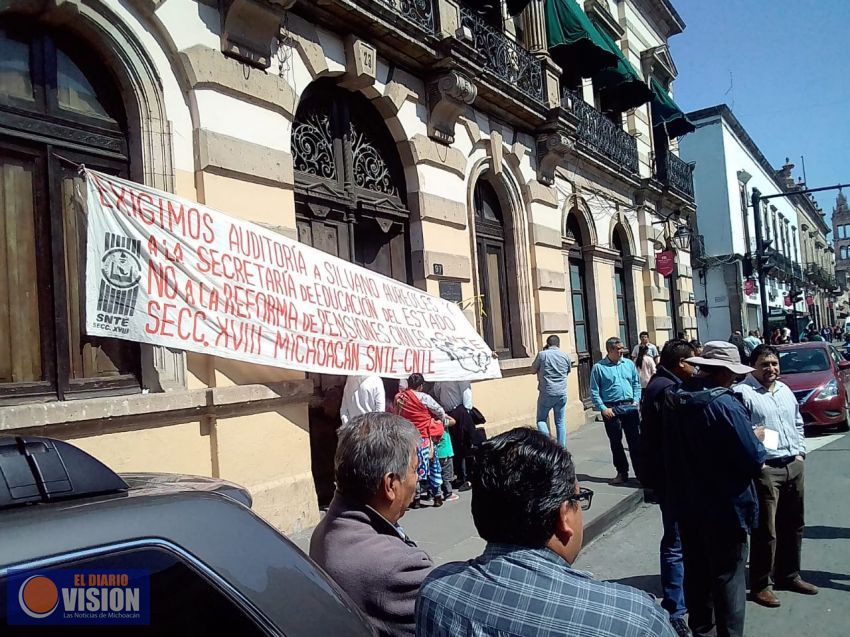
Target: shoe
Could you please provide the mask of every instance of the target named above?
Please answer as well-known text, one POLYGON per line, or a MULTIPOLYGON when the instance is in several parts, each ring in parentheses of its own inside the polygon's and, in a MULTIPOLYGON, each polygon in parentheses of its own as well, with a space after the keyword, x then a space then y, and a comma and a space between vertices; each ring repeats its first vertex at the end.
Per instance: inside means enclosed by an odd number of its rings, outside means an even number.
POLYGON ((770 588, 766 588, 755 593, 751 593, 750 597, 751 601, 768 608, 777 608, 781 606, 781 603, 770 588))
POLYGON ((625 484, 628 480, 628 473, 618 473, 614 479, 609 483, 612 485, 621 485, 625 484))
POLYGON ((424 493, 420 496, 420 500, 424 502, 427 502, 431 500, 431 495, 426 493, 424 493))
POLYGON ((461 492, 470 491, 472 487, 471 482, 467 481, 463 483, 458 487, 457 486, 457 491, 461 492))
POLYGON ((683 617, 678 617, 674 619, 671 619, 670 623, 676 633, 678 637, 692 637, 692 633, 683 617))
POLYGON ((423 506, 421 502, 420 498, 415 498, 412 502, 409 508, 412 509, 421 509, 423 506))
POLYGON ((791 580, 782 583, 775 586, 779 590, 789 591, 807 595, 817 595, 819 591, 817 587, 803 580, 799 576, 791 580))
POLYGON ((433 507, 439 507, 443 506, 444 502, 442 495, 438 495, 434 497, 433 507))
POLYGON ((659 504, 659 500, 658 496, 654 490, 650 489, 644 489, 644 502, 648 504, 659 504))
POLYGON ((445 499, 445 502, 457 501, 459 498, 458 494, 454 493, 450 493, 445 499))

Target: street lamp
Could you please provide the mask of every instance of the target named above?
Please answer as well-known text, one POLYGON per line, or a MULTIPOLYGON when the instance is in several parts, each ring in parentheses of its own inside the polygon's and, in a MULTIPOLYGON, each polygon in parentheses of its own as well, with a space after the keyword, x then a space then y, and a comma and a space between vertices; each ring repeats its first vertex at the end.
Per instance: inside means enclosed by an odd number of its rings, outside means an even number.
POLYGON ((685 224, 679 226, 671 238, 673 244, 678 250, 689 251, 690 249, 692 234, 689 227, 685 224))

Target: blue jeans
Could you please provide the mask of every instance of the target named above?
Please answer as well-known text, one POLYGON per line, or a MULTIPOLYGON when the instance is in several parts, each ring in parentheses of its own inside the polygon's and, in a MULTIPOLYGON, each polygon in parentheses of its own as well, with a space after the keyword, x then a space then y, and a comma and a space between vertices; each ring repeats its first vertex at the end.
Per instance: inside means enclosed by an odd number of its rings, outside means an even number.
POLYGON ((683 586, 684 580, 684 566, 681 539, 679 534, 678 525, 669 504, 665 504, 662 497, 661 509, 663 528, 663 536, 660 543, 660 572, 663 597, 661 605, 670 615, 671 619, 683 617, 687 611, 685 603, 683 586))
POLYGON ((552 396, 539 394, 537 404, 537 424, 539 431, 549 435, 548 420, 548 415, 550 411, 554 411, 554 418, 556 430, 557 441, 561 446, 566 447, 566 403, 567 399, 566 395, 558 396, 552 396))

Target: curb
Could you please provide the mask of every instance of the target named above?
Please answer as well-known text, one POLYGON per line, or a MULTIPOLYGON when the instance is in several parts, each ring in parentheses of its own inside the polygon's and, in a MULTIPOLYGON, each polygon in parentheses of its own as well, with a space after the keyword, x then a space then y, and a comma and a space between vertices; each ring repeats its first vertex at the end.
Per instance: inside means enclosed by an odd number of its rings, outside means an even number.
POLYGON ((637 509, 644 502, 644 494, 643 489, 638 489, 604 513, 589 523, 584 527, 583 540, 583 546, 587 546, 622 519, 637 509))

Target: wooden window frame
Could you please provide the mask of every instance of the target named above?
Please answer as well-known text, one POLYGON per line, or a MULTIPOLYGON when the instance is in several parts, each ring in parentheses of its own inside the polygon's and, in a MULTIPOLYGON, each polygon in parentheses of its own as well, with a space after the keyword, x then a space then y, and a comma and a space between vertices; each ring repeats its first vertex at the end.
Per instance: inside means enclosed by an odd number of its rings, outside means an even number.
MULTIPOLYGON (((66 251, 62 196, 63 162, 76 163, 129 179, 128 141, 117 85, 113 85, 105 98, 103 94, 102 68, 97 74, 86 73, 96 61, 95 56, 63 34, 55 34, 11 21, 6 30, 29 37, 30 67, 35 102, 6 98, 0 101, 0 149, 13 156, 28 156, 35 162, 34 185, 37 252, 41 260, 37 267, 42 367, 42 381, 0 384, 0 404, 32 400, 70 399, 141 392, 141 347, 137 344, 126 345, 118 339, 88 339, 114 342, 128 352, 130 372, 115 376, 71 378, 70 328, 66 276, 66 251), (114 120, 59 108, 57 94, 57 50, 62 50, 92 83, 99 99, 104 98, 109 109, 115 108, 118 116, 114 120)), ((80 315, 81 342, 86 338, 80 315)))
POLYGON ((482 299, 483 316, 482 321, 482 336, 489 347, 503 358, 512 358, 515 354, 516 340, 514 336, 511 309, 513 302, 507 279, 508 243, 505 228, 504 212, 495 190, 485 177, 481 176, 476 183, 473 195, 473 209, 479 292, 482 299), (491 315, 489 280, 489 266, 487 262, 487 254, 498 253, 498 278, 501 292, 500 299, 504 348, 495 348, 495 335, 491 315), (484 219, 483 210, 485 196, 500 220, 496 222, 484 219))

